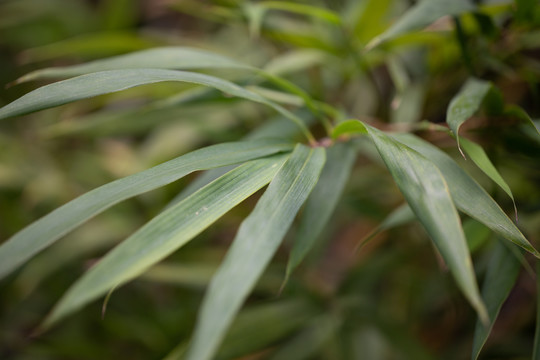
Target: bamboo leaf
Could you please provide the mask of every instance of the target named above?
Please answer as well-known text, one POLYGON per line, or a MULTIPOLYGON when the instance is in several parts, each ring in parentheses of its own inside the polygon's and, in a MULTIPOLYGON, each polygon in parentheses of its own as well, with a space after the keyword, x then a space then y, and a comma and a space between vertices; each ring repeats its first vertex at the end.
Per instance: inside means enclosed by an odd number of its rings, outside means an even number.
POLYGON ((364 237, 358 242, 357 249, 359 249, 366 244, 376 236, 383 231, 399 226, 404 225, 417 219, 415 215, 408 204, 405 203, 395 209, 372 231, 364 237))
POLYGON ((446 121, 450 127, 456 138, 459 149, 461 153, 459 130, 461 125, 478 111, 484 99, 492 87, 491 83, 479 79, 471 78, 465 84, 456 96, 453 97, 447 110, 446 121))
POLYGON ((286 11, 298 14, 316 18, 320 19, 332 24, 337 25, 341 24, 341 19, 339 15, 327 9, 317 7, 310 5, 284 1, 264 1, 257 3, 257 5, 269 10, 271 9, 276 10, 286 11))
POLYGON ((514 117, 525 123, 531 127, 531 128, 537 136, 540 135, 540 129, 531 118, 527 112, 520 107, 516 105, 507 105, 504 110, 504 115, 514 117))
POLYGON ((350 144, 337 144, 327 150, 327 160, 318 182, 306 203, 299 226, 298 233, 294 242, 287 268, 285 281, 304 258, 313 246, 330 219, 333 213, 347 181, 354 163, 356 151, 350 144))
POLYGON ((362 123, 357 120, 353 119, 351 120, 347 120, 342 122, 335 126, 336 127, 332 130, 331 137, 336 140, 337 138, 343 135, 363 134, 367 134, 366 129, 362 123))
POLYGON ((457 164, 452 158, 436 147, 410 134, 393 135, 397 140, 421 153, 435 163, 446 179, 452 197, 458 209, 485 225, 497 234, 511 241, 537 257, 540 257, 540 253, 531 245, 517 227, 484 189, 457 164))
POLYGON ((367 47, 369 49, 389 40, 409 32, 422 29, 444 16, 453 16, 472 11, 476 8, 467 0, 454 0, 450 1, 444 0, 424 0, 419 2, 408 10, 404 15, 382 34, 371 40, 367 47))
POLYGON ((491 179, 500 187, 501 187, 511 199, 513 203, 516 218, 517 220, 517 210, 515 202, 514 197, 510 188, 493 164, 481 146, 471 141, 461 137, 461 145, 464 151, 475 164, 491 179))
POLYGON ((185 47, 158 47, 127 54, 70 66, 46 68, 34 71, 27 74, 16 80, 15 83, 20 83, 33 80, 63 78, 78 76, 95 72, 113 70, 146 68, 161 69, 175 69, 179 70, 217 68, 240 69, 249 70, 253 69, 248 65, 224 56, 211 52, 200 49, 185 47))
POLYGON ((83 275, 66 293, 52 311, 43 324, 43 328, 47 328, 59 320, 112 289, 136 277, 149 267, 182 246, 209 226, 231 209, 265 185, 274 177, 286 159, 286 155, 277 155, 269 158, 254 160, 238 167, 204 187, 182 201, 164 211, 111 251, 96 265, 83 275))
POLYGON ((485 301, 490 321, 487 327, 478 320, 476 324, 473 343, 472 358, 473 360, 477 359, 493 327, 495 321, 504 302, 508 296, 516 281, 521 267, 519 259, 507 248, 508 244, 497 242, 490 261, 482 289, 482 296, 485 301))
POLYGON ((112 56, 132 51, 136 51, 152 47, 161 44, 155 39, 138 33, 127 31, 103 31, 97 32, 87 33, 75 36, 49 44, 28 49, 21 53, 21 57, 27 62, 33 63, 54 60, 62 57, 83 58, 94 58, 108 56, 112 56))
POLYGON ((323 148, 310 149, 302 145, 298 145, 287 162, 272 181, 252 212, 242 223, 232 246, 215 276, 213 277, 203 301, 190 347, 187 356, 188 360, 206 360, 212 358, 223 338, 232 320, 279 246, 300 207, 304 202, 315 185, 325 161, 325 152, 323 148))
POLYGON ((487 322, 488 318, 485 307, 479 293, 471 260, 466 241, 458 214, 451 197, 445 179, 435 164, 420 153, 404 145, 372 127, 366 126, 367 131, 373 140, 381 156, 409 205, 434 242, 464 294, 483 321, 487 322))
POLYGON ((160 69, 122 69, 97 72, 84 75, 50 84, 39 88, 23 96, 0 109, 0 119, 26 114, 80 100, 114 92, 142 85, 168 81, 178 81, 202 85, 217 89, 231 96, 235 96, 269 106, 298 125, 310 141, 314 142, 313 137, 299 118, 279 105, 274 103, 259 95, 243 88, 229 81, 208 75, 190 72, 160 69))
POLYGON ((92 217, 119 202, 173 182, 192 172, 238 163, 290 149, 291 146, 281 141, 265 140, 260 140, 216 145, 197 150, 139 173, 114 181, 88 192, 57 209, 20 231, 0 246, 0 279, 18 266, 71 230, 92 217))
POLYGON ((483 224, 472 218, 468 218, 463 221, 463 229, 466 236, 470 253, 473 254, 487 242, 491 236, 492 231, 483 224))

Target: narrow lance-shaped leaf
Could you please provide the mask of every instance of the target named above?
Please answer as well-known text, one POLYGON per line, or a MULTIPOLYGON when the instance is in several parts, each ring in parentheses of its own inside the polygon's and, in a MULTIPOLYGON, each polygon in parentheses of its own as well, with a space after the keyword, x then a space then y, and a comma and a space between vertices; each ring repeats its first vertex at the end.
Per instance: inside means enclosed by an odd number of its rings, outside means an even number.
POLYGON ((506 247, 514 245, 497 242, 489 263, 487 272, 482 289, 482 296, 485 302, 490 320, 488 327, 477 320, 475 329, 472 354, 472 359, 476 360, 492 329, 495 321, 504 302, 508 296, 516 281, 521 267, 519 259, 506 247))
POLYGON ((186 243, 213 223, 228 211, 268 183, 276 174, 286 159, 286 155, 277 155, 269 158, 254 160, 238 167, 204 187, 182 201, 164 211, 111 251, 97 264, 81 277, 65 294, 44 322, 43 327, 47 328, 54 323, 110 290, 130 280, 186 243))
POLYGON ((366 47, 372 48, 384 42, 403 34, 413 31, 422 29, 429 25, 440 18, 447 15, 452 16, 475 10, 475 7, 467 0, 422 0, 412 7, 388 29, 383 33, 372 40, 366 47))
POLYGON ((484 322, 488 320, 486 310, 479 293, 471 260, 466 241, 458 214, 449 192, 445 179, 435 164, 418 152, 404 145, 372 127, 366 126, 368 132, 375 144, 385 163, 409 205, 432 239, 435 245, 441 254, 464 294, 484 322))
MULTIPOLYGON (((129 69, 165 69, 178 70, 201 69, 238 69, 255 73, 275 84, 284 90, 301 98, 311 109, 316 110, 316 105, 307 93, 297 86, 275 73, 271 73, 219 54, 199 49, 184 47, 160 47, 94 61, 83 64, 61 67, 55 67, 38 70, 30 73, 17 80, 16 83, 32 80, 70 77, 105 71, 129 69)), ((249 6, 254 8, 259 6, 249 6)), ((277 110, 283 113, 279 108, 277 110)))
POLYGON ((538 121, 535 123, 526 111, 522 108, 516 105, 510 104, 505 106, 503 114, 506 116, 514 117, 527 124, 535 134, 535 135, 540 136, 540 129, 538 125, 538 121))
POLYGON ((287 279, 313 246, 330 219, 333 213, 347 181, 354 163, 356 151, 350 144, 338 144, 327 149, 327 160, 317 184, 307 201, 300 222, 298 232, 294 241, 289 261, 287 265, 286 278, 287 279))
POLYGON ((330 10, 306 4, 301 4, 290 1, 263 1, 256 4, 265 9, 269 10, 273 9, 291 12, 298 14, 316 18, 320 19, 332 24, 337 25, 341 24, 341 19, 339 15, 330 10))
POLYGON ((383 231, 399 226, 404 225, 417 219, 415 215, 408 204, 404 203, 392 211, 374 230, 369 233, 359 241, 357 246, 357 250, 366 244, 376 236, 383 231))
POLYGON ((139 173, 108 183, 85 194, 73 200, 33 223, 16 234, 0 246, 0 279, 37 253, 80 224, 115 204, 121 201, 160 187, 175 181, 192 172, 243 162, 252 159, 291 149, 291 145, 283 141, 269 140, 259 140, 243 142, 222 144, 200 149, 139 173))
POLYGON ((208 75, 191 72, 159 69, 125 69, 97 72, 84 75, 50 84, 37 89, 25 95, 0 109, 0 119, 26 114, 80 100, 114 92, 142 85, 168 81, 177 81, 203 85, 217 89, 229 95, 239 97, 269 106, 296 124, 303 132, 307 139, 314 143, 314 138, 299 118, 281 106, 255 93, 245 89, 229 81, 208 75))
POLYGON ((465 157, 461 149, 460 144, 459 129, 462 124, 471 117, 479 110, 482 103, 492 87, 491 83, 489 82, 473 78, 470 78, 465 84, 456 96, 453 97, 447 110, 446 121, 456 137, 458 147, 463 156, 465 157))
POLYGON ((343 135, 366 134, 366 129, 362 123, 354 119, 350 119, 352 120, 347 120, 342 122, 335 126, 330 136, 334 139, 336 139, 343 135))
POLYGON ((504 190, 506 194, 510 197, 513 203, 516 219, 517 221, 517 209, 513 195, 512 191, 506 182, 502 177, 489 158, 481 146, 471 141, 464 138, 460 138, 462 147, 465 152, 474 163, 490 178, 500 187, 504 190))
POLYGON ((392 136, 397 140, 421 153, 435 163, 445 178, 454 201, 458 209, 485 225, 500 236, 513 242, 535 256, 540 258, 540 254, 528 241, 512 221, 484 189, 470 176, 448 155, 436 147, 425 141, 411 134, 400 134, 392 136))
POLYGON ((311 149, 299 144, 292 155, 272 181, 252 212, 243 222, 228 253, 218 271, 211 281, 199 314, 193 338, 187 356, 187 360, 207 360, 213 357, 232 320, 279 246, 300 207, 304 202, 315 185, 325 161, 325 152, 323 148, 311 149))
POLYGON ((159 47, 104 59, 97 60, 82 64, 68 66, 48 68, 34 71, 23 76, 15 82, 20 83, 33 80, 61 78, 77 76, 100 71, 143 68, 188 70, 189 69, 222 68, 252 70, 251 66, 218 54, 200 49, 185 47, 159 47))

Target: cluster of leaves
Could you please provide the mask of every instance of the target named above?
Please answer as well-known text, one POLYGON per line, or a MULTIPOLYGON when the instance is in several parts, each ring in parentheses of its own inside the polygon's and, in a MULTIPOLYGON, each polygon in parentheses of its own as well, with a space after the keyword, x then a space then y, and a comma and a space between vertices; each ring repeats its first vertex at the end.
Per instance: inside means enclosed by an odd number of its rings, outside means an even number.
MULTIPOLYGON (((386 358, 398 352, 415 359, 433 359, 438 349, 425 345, 376 310, 378 299, 367 296, 381 279, 415 258, 414 251, 425 251, 425 243, 413 244, 423 233, 413 233, 403 250, 394 242, 357 265, 351 257, 337 279, 310 283, 308 271, 297 271, 303 260, 322 255, 334 213, 344 214, 339 201, 368 203, 355 208, 364 215, 374 209, 383 214, 395 208, 377 227, 353 236, 354 248, 365 245, 379 233, 417 221, 421 224, 460 292, 477 314, 471 358, 478 358, 506 298, 518 280, 521 267, 540 256, 529 234, 535 234, 535 208, 521 210, 523 194, 533 203, 540 196, 527 169, 517 168, 516 184, 524 183, 525 191, 516 196, 492 160, 495 153, 508 168, 510 154, 525 164, 537 161, 539 131, 529 114, 539 110, 528 105, 538 99, 539 66, 533 55, 539 47, 540 10, 534 1, 520 0, 476 5, 467 0, 423 0, 409 7, 406 1, 350 0, 330 9, 324 2, 246 1, 172 1, 169 9, 214 23, 217 28, 193 28, 198 33, 210 32, 235 43, 235 51, 247 51, 249 59, 239 60, 210 42, 170 44, 114 29, 134 27, 136 15, 120 17, 130 2, 114 1, 105 10, 104 31, 32 49, 24 53, 35 62, 73 55, 88 57, 129 53, 73 65, 56 66, 28 72, 11 83, 18 86, 33 81, 64 79, 38 88, 0 108, 0 119, 26 115, 18 124, 37 119, 37 137, 42 141, 71 138, 100 139, 129 135, 142 138, 160 128, 154 144, 172 143, 172 149, 156 147, 159 159, 181 151, 185 154, 137 173, 140 163, 123 171, 129 174, 78 196, 15 233, 0 246, 0 277, 6 277, 29 261, 12 281, 29 292, 72 257, 85 257, 121 238, 143 221, 137 218, 124 229, 122 224, 93 224, 90 219, 120 202, 162 188, 197 171, 206 171, 175 196, 165 193, 147 200, 150 220, 107 252, 68 289, 33 333, 40 335, 69 315, 102 297, 114 300, 123 285, 138 277, 154 281, 207 286, 195 321, 192 317, 193 305, 176 304, 187 323, 180 332, 185 339, 166 358, 206 359, 227 358, 258 352, 261 358, 386 358), (209 247, 195 257, 197 265, 157 264, 190 242, 268 184, 240 225, 219 266, 203 267, 209 247), (281 294, 280 299, 240 311, 253 290, 281 294), (289 232, 291 242, 286 269, 267 269, 289 232), (386 168, 406 202, 393 192, 385 204, 382 167, 386 168), (29 260, 87 221, 87 230, 29 260), (505 80, 526 88, 520 97, 507 99, 505 80), (498 187, 488 192, 465 168, 493 183, 498 187), (521 230, 502 208, 520 214, 521 230), (347 186, 374 193, 356 198, 347 186), (257 128, 239 141, 236 133, 247 127, 257 128), (456 151, 444 152, 442 139, 451 140, 456 151), (503 140, 520 143, 513 155, 503 140), (110 53, 97 53, 94 46, 105 48, 110 44, 110 53), (503 191, 502 202, 493 200, 498 189, 503 191), (476 273, 485 274, 481 292, 476 273), (471 254, 478 253, 479 265, 473 266, 471 254), (223 113, 233 114, 232 126, 223 113)), ((412 270, 410 274, 425 295, 439 290, 438 280, 412 270)), ((2 14, 34 10, 35 1, 8 1, 0 6, 2 14)), ((415 300, 424 313, 437 309, 440 293, 415 300)), ((167 350, 159 334, 148 345, 160 354, 167 350)), ((398 292, 390 309, 403 307, 403 292, 398 292)), ((199 304, 199 294, 180 296, 199 304)), ((6 19, 0 30, 18 28, 6 19)), ((13 172, 12 184, 25 175, 13 172)), ((56 355, 46 345, 41 354, 56 355)), ((114 171, 125 157, 109 166, 114 171)), ((2 147, 13 146, 2 136, 2 147)), ((53 7, 62 1, 43 2, 53 7)))

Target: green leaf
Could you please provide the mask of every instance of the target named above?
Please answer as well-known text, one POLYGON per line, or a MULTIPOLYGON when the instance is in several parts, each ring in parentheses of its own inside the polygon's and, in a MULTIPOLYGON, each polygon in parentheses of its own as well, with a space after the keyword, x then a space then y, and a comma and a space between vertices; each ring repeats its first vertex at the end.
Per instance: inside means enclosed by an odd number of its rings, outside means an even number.
POLYGON ((331 216, 334 211, 348 179, 355 160, 356 150, 349 144, 338 144, 327 149, 327 160, 318 182, 306 203, 299 226, 298 233, 294 241, 289 261, 287 265, 286 278, 287 279, 313 246, 330 219, 331 216))
POLYGON ((516 219, 517 219, 517 210, 514 198, 511 189, 502 177, 494 166, 481 146, 471 141, 464 138, 460 137, 462 147, 465 152, 474 163, 491 179, 506 192, 513 202, 516 219))
POLYGON ((164 211, 111 251, 75 283, 66 293, 52 311, 43 324, 43 329, 48 327, 62 318, 109 291, 111 289, 121 285, 139 275, 149 267, 167 256, 196 236, 231 209, 265 185, 274 177, 286 159, 286 155, 277 155, 269 158, 254 160, 240 166, 214 181, 177 204, 164 211))
POLYGON ((300 207, 304 202, 315 185, 325 161, 325 152, 323 148, 308 148, 302 145, 298 145, 287 162, 272 181, 252 212, 242 223, 231 248, 210 284, 201 306, 192 342, 188 351, 187 360, 204 360, 212 358, 224 336, 232 320, 279 246, 300 207))
POLYGON ((409 32, 422 29, 444 16, 453 16, 472 11, 476 8, 467 0, 424 0, 419 2, 408 10, 405 14, 388 29, 383 33, 370 41, 366 48, 372 48, 384 42, 409 32))
POLYGON ((370 126, 366 126, 367 130, 395 181, 413 211, 425 228, 451 271, 464 294, 483 321, 487 322, 488 318, 485 307, 480 296, 467 244, 458 214, 451 197, 445 179, 435 164, 420 153, 408 147, 370 126))
POLYGON ((272 360, 299 360, 312 358, 324 344, 328 341, 330 337, 336 334, 341 324, 341 319, 337 318, 334 314, 330 314, 326 315, 323 315, 313 320, 310 325, 305 328, 301 333, 288 342, 273 354, 269 359, 272 360))
POLYGON ((397 140, 422 154, 435 163, 445 178, 454 201, 458 209, 485 225, 497 234, 513 242, 537 257, 540 257, 540 253, 531 245, 516 226, 485 190, 456 163, 452 158, 436 147, 410 134, 401 134, 393 136, 397 140))
POLYGON ((367 0, 360 2, 356 1, 351 3, 353 8, 342 15, 346 18, 350 18, 349 23, 351 23, 355 37, 359 39, 364 45, 375 36, 381 33, 385 28, 387 24, 387 20, 386 17, 393 2, 392 0, 367 0))
POLYGON ((301 4, 292 2, 280 1, 264 1, 257 3, 257 5, 269 10, 271 9, 276 10, 286 11, 298 14, 316 18, 323 20, 332 24, 337 25, 341 24, 341 19, 339 15, 327 9, 305 4, 301 4))
POLYGON ((416 217, 409 205, 406 202, 392 211, 377 227, 364 237, 358 242, 357 249, 359 249, 366 244, 376 236, 383 231, 399 226, 403 225, 416 220, 416 217))
POLYGON ((314 142, 313 137, 299 118, 287 110, 259 95, 243 88, 229 81, 208 75, 190 72, 160 69, 123 69, 92 73, 61 81, 41 87, 25 95, 0 109, 0 119, 21 115, 69 103, 75 101, 93 97, 147 84, 169 81, 178 81, 207 86, 217 89, 231 96, 235 96, 266 105, 272 108, 298 125, 310 141, 314 142))
POLYGON ((477 321, 474 334, 472 357, 473 360, 477 359, 493 327, 495 321, 504 302, 508 296, 516 281, 521 267, 519 259, 506 247, 514 245, 497 242, 490 259, 486 276, 482 289, 482 296, 485 302, 490 320, 489 326, 486 326, 479 321, 477 321))
POLYGON ((296 49, 298 50, 293 50, 273 58, 264 66, 263 70, 267 73, 274 75, 285 75, 300 70, 304 70, 315 65, 321 65, 328 59, 328 55, 322 51, 314 49, 296 49))
POLYGON ((134 32, 121 31, 96 32, 80 35, 42 46, 32 48, 23 52, 20 56, 28 62, 36 62, 52 60, 56 60, 62 57, 92 58, 117 55, 123 53, 135 51, 155 46, 159 43, 150 37, 143 36, 134 32))
POLYGON ((249 307, 239 313, 226 336, 221 347, 218 352, 217 359, 233 359, 252 353, 276 343, 279 339, 287 339, 295 331, 313 318, 317 314, 317 310, 308 303, 299 299, 291 300, 249 307))
POLYGON ((15 84, 33 80, 45 79, 64 78, 82 75, 102 71, 128 69, 148 68, 159 69, 193 69, 222 68, 252 70, 250 66, 224 56, 211 52, 200 49, 185 47, 158 47, 123 55, 92 61, 87 63, 69 66, 47 68, 31 72, 16 80, 15 84))
POLYGON ((461 125, 478 111, 484 99, 492 87, 491 83, 479 79, 471 78, 465 84, 456 96, 453 97, 447 110, 446 121, 456 137, 458 147, 461 153, 459 130, 461 125))
POLYGON ((539 128, 531 118, 527 112, 520 107, 516 105, 507 105, 504 110, 504 115, 514 117, 525 123, 531 127, 535 133, 536 135, 540 135, 540 130, 539 128))
MULTIPOLYGON (((302 326, 316 315, 318 315, 317 309, 307 302, 299 299, 295 299, 274 303, 251 306, 241 311, 231 326, 230 330, 226 335, 225 339, 216 356, 218 360, 235 359, 244 356, 276 343, 278 341, 285 338, 302 326)), ((182 342, 168 354, 163 360, 183 359, 188 345, 186 342, 182 342)))
POLYGON ((0 279, 18 266, 80 224, 113 205, 121 201, 160 187, 175 181, 192 172, 238 163, 290 149, 291 145, 279 141, 265 140, 222 144, 200 149, 139 173, 109 183, 93 190, 73 200, 33 223, 16 234, 0 246, 0 279))
POLYGON ((341 136, 344 135, 363 134, 367 134, 365 126, 358 120, 353 119, 351 120, 347 120, 340 123, 333 129, 331 135, 332 139, 336 139, 341 136))
POLYGON ((470 253, 473 254, 487 242, 491 236, 492 231, 483 224, 472 218, 468 218, 463 221, 463 229, 466 236, 470 253))

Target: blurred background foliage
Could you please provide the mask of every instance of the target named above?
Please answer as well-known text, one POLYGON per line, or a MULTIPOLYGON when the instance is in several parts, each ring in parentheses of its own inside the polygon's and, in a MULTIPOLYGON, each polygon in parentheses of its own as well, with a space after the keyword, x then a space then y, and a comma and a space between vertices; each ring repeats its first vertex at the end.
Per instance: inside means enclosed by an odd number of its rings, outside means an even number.
MULTIPOLYGON (((521 105, 534 120, 540 117, 540 7, 536 1, 477 1, 478 12, 440 19, 423 31, 413 32, 388 41, 367 53, 364 48, 415 2, 410 0, 336 0, 295 2, 319 7, 322 12, 308 14, 279 2, 231 0, 1 0, 0 5, 0 84, 0 106, 8 103, 44 82, 9 85, 20 76, 39 68, 74 64, 158 46, 188 46, 212 50, 284 76, 318 100, 332 105, 357 118, 384 129, 414 131, 453 155, 492 195, 509 215, 513 212, 512 200, 470 162, 461 159, 452 138, 430 130, 430 125, 444 122, 448 103, 470 75, 492 81, 507 103, 521 105)), ((290 244, 286 242, 233 326, 219 354, 219 359, 464 359, 470 356, 475 316, 431 246, 423 229, 410 219, 379 234, 359 250, 358 246, 388 214, 404 201, 371 144, 361 141, 359 158, 337 210, 314 251, 280 292, 290 244)), ((47 333, 32 337, 33 331, 67 287, 103 253, 153 217, 196 177, 191 177, 117 205, 70 234, 0 284, 0 359, 154 359, 181 352, 189 339, 203 291, 229 245, 240 222, 251 210, 257 199, 247 200, 184 248, 137 279, 113 293, 102 318, 102 302, 95 303, 47 333)), ((185 84, 159 83, 78 102, 0 123, 0 239, 6 239, 29 223, 79 195, 109 181, 144 169, 204 145, 239 139, 254 131, 268 131, 282 120, 264 107, 185 84)), ((540 238, 540 143, 532 130, 507 117, 492 116, 494 104, 485 103, 482 111, 464 125, 461 134, 481 144, 514 192, 521 231, 538 247, 540 238)), ((531 359, 535 323, 535 275, 524 265, 480 359, 531 359)), ((463 221, 481 284, 497 240, 480 224, 464 216, 463 221)), ((230 70, 213 72, 258 90, 255 78, 230 70)), ((277 91, 270 95, 296 109, 300 99, 277 91)), ((308 123, 311 115, 299 110, 298 114, 308 123)))

